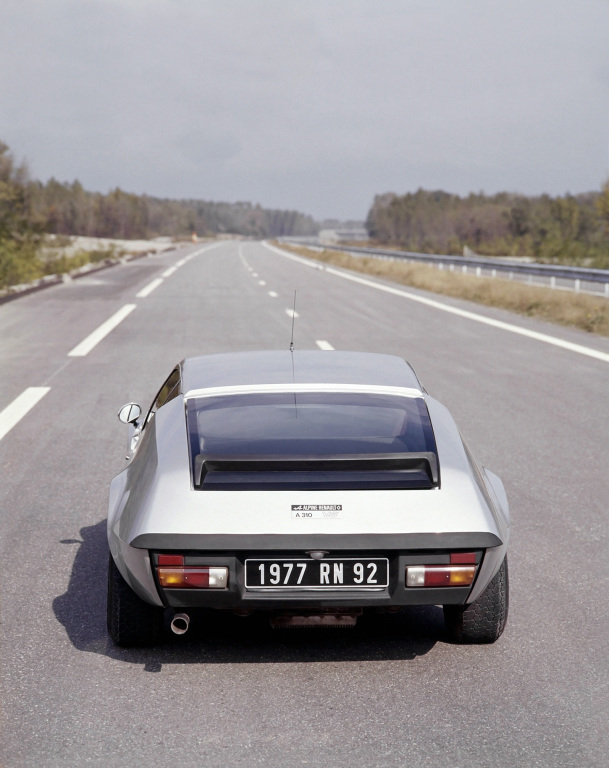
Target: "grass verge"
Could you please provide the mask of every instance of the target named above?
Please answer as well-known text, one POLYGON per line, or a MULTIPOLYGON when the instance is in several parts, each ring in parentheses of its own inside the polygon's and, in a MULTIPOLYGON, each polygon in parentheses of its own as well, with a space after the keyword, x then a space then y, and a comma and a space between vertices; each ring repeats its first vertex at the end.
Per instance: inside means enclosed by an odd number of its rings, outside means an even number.
POLYGON ((277 246, 290 252, 340 267, 374 276, 412 287, 511 311, 523 315, 562 325, 575 327, 588 332, 609 336, 609 300, 583 294, 527 285, 498 278, 481 278, 438 269, 425 264, 383 260, 371 257, 355 256, 342 252, 329 250, 317 251, 302 247, 276 243, 277 246))
POLYGON ((41 268, 45 275, 52 274, 62 274, 82 267, 88 264, 96 264, 107 259, 115 259, 123 255, 122 252, 118 252, 113 248, 111 249, 94 250, 90 251, 80 250, 70 255, 60 252, 47 255, 41 260, 41 268))
POLYGON ((67 252, 65 248, 40 248, 28 243, 24 245, 16 242, 0 244, 0 270, 0 294, 4 295, 11 292, 14 287, 19 286, 36 281, 51 275, 61 275, 89 264, 93 265, 108 259, 114 260, 123 255, 123 251, 118 251, 114 248, 95 250, 81 250, 71 253, 67 252))

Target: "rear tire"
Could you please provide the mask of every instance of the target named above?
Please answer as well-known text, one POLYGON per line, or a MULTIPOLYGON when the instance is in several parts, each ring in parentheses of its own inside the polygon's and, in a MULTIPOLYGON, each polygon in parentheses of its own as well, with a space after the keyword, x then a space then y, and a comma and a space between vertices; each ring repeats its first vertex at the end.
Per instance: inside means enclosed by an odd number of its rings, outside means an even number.
POLYGON ((482 594, 472 603, 465 605, 447 605, 443 606, 446 630, 450 639, 457 643, 468 644, 494 643, 501 635, 507 622, 509 601, 509 586, 507 556, 503 561, 498 571, 482 594))
POLYGON ((125 647, 150 645, 159 639, 163 625, 164 609, 147 603, 139 598, 123 578, 110 554, 108 572, 107 615, 107 627, 110 635, 115 644, 125 647))

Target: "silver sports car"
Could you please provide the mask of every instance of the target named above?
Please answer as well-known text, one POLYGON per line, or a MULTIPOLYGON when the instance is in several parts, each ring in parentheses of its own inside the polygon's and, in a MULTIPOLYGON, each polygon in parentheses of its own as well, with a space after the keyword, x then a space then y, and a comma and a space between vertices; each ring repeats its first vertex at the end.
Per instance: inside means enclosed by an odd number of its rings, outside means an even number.
POLYGON ((501 479, 475 462, 447 409, 427 394, 410 365, 390 355, 331 351, 268 351, 209 355, 186 359, 173 369, 145 415, 136 403, 128 403, 119 412, 120 420, 130 425, 128 465, 111 483, 108 518, 109 566, 107 621, 112 640, 123 647, 159 641, 167 612, 174 633, 183 634, 199 608, 247 613, 267 612, 273 627, 351 627, 364 612, 391 612, 410 605, 442 605, 448 638, 461 643, 495 642, 505 627, 508 610, 508 504, 501 479))

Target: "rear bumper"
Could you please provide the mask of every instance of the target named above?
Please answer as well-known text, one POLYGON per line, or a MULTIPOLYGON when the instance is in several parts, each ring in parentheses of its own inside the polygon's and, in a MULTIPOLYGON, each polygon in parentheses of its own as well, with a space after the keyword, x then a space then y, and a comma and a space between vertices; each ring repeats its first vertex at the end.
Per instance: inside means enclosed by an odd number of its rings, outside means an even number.
MULTIPOLYGON (((409 550, 366 550, 365 557, 387 557, 389 561, 389 582, 387 587, 371 589, 345 589, 337 590, 330 587, 322 590, 284 588, 273 590, 246 589, 245 584, 245 559, 259 555, 259 551, 212 553, 189 550, 184 553, 184 564, 192 566, 228 567, 228 586, 224 589, 162 589, 156 580, 158 593, 164 606, 176 609, 213 608, 251 611, 258 610, 289 609, 300 611, 324 608, 362 608, 369 607, 386 608, 413 605, 441 605, 466 603, 473 587, 444 587, 440 588, 406 587, 406 568, 410 565, 446 565, 450 563, 450 553, 442 550, 432 550, 425 552, 409 550)), ((303 550, 296 551, 264 552, 264 557, 291 558, 303 558, 303 550)), ((358 557, 358 552, 332 550, 332 557, 358 557)), ((484 557, 484 550, 477 549, 477 580, 484 557)), ((154 571, 158 552, 150 551, 150 561, 154 571)))

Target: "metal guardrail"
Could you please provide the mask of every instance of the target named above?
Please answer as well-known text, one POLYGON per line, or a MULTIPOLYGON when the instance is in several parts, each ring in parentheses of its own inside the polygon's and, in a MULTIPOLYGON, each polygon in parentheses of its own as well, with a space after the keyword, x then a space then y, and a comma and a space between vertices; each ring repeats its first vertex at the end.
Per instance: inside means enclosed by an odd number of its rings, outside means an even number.
POLYGON ((517 262, 509 259, 431 254, 366 247, 341 245, 337 243, 321 243, 319 239, 284 237, 278 239, 284 242, 318 249, 325 248, 352 253, 356 255, 367 255, 375 258, 422 262, 441 270, 446 269, 468 274, 471 270, 477 276, 523 281, 530 285, 587 294, 609 299, 609 270, 596 269, 546 264, 517 262))
POLYGON ((549 279, 556 278, 609 285, 609 270, 586 268, 535 263, 522 263, 494 258, 472 257, 464 257, 451 255, 425 254, 414 252, 333 244, 323 244, 316 240, 287 238, 279 238, 285 242, 316 247, 326 247, 332 250, 342 251, 429 263, 437 265, 450 265, 508 273, 526 275, 535 275, 549 279))

